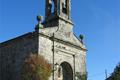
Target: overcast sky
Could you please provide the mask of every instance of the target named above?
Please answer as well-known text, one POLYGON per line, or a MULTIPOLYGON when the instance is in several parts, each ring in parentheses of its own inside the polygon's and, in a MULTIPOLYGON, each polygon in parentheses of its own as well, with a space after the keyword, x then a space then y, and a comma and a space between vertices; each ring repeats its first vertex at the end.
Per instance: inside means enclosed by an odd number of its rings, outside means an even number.
MULTIPOLYGON (((72 0, 72 20, 74 23, 74 32, 78 37, 81 33, 85 35, 84 41, 88 50, 87 55, 87 66, 88 76, 88 80, 104 80, 105 78, 105 69, 107 69, 109 75, 113 70, 114 68, 120 61, 120 0, 72 0)), ((0 42, 2 42, 8 40, 26 33, 34 31, 35 25, 37 24, 36 17, 38 14, 44 16, 44 5, 45 0, 0 0, 0 42)))

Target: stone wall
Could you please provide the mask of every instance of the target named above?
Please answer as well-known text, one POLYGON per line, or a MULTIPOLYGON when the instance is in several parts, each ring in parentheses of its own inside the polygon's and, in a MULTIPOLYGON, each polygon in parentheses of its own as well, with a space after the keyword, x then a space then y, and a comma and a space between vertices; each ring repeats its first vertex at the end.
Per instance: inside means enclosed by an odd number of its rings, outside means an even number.
POLYGON ((0 45, 0 80, 19 80, 20 69, 23 61, 26 56, 32 53, 37 53, 38 51, 38 38, 36 34, 34 33, 29 33, 27 34, 26 34, 22 36, 16 38, 2 43, 0 45))
MULTIPOLYGON (((82 74, 84 74, 86 71, 86 50, 81 48, 74 44, 70 43, 66 41, 64 41, 55 37, 53 38, 55 38, 54 41, 54 64, 53 63, 53 50, 52 52, 53 44, 53 40, 51 40, 51 38, 52 34, 46 35, 44 33, 44 35, 40 33, 39 36, 39 49, 38 47, 39 51, 38 49, 39 54, 44 56, 49 62, 50 63, 53 65, 54 65, 57 63, 57 64, 61 65, 61 63, 66 62, 67 62, 71 65, 73 72, 73 76, 75 76, 76 72, 78 72, 82 74)), ((56 71, 54 71, 54 73, 55 77, 54 75, 55 80, 57 80, 58 76, 57 77, 58 72, 56 71)), ((51 74, 50 80, 52 80, 53 75, 51 74)), ((60 33, 59 36, 57 33, 56 37, 58 35, 59 37, 60 33)), ((51 31, 52 33, 52 30, 51 31)))
MULTIPOLYGON (((49 28, 45 28, 45 29, 38 33, 37 32, 29 33, 19 37, 13 39, 2 43, 0 45, 0 80, 20 80, 20 69, 24 59, 25 59, 26 56, 32 53, 34 53, 39 54, 44 56, 46 60, 53 65, 58 64, 59 64, 59 67, 63 62, 67 62, 71 66, 73 73, 73 77, 75 77, 75 73, 78 72, 79 72, 82 74, 86 72, 86 49, 82 48, 85 46, 78 41, 75 37, 71 31, 71 33, 69 37, 66 37, 66 36, 63 31, 63 33, 58 31, 55 36, 54 43, 54 64, 53 63, 53 50, 52 52, 53 46, 53 40, 51 39, 52 35, 52 33, 57 29, 55 28, 51 29, 49 28), (59 35, 64 35, 64 39, 62 36, 59 35), (77 43, 78 43, 78 45, 74 44, 77 43)), ((58 77, 58 70, 54 71, 54 78, 57 79, 58 77)), ((52 72, 50 79, 48 80, 52 80, 53 78, 52 72)))

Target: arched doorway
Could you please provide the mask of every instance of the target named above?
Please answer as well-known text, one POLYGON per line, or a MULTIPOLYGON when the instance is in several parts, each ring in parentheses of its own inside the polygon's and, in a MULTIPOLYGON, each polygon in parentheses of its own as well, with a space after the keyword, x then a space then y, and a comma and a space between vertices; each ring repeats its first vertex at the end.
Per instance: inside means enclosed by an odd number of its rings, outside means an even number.
POLYGON ((73 71, 71 65, 67 62, 63 62, 59 65, 63 68, 62 69, 63 80, 73 80, 73 71))

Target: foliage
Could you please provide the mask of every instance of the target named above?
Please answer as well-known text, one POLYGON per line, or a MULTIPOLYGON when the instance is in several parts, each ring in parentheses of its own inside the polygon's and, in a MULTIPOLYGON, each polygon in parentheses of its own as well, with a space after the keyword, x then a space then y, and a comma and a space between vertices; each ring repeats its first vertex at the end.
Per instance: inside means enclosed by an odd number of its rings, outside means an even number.
POLYGON ((108 80, 120 80, 120 63, 119 63, 114 70, 114 71, 109 78, 105 79, 108 80))
POLYGON ((28 56, 25 60, 22 68, 21 75, 22 80, 48 80, 51 74, 51 64, 49 64, 47 60, 45 60, 43 56, 37 55, 33 54, 35 55, 31 54, 33 55, 28 56))
POLYGON ((87 72, 86 74, 82 74, 82 76, 80 72, 76 72, 76 75, 74 75, 78 78, 75 80, 87 80, 87 72))

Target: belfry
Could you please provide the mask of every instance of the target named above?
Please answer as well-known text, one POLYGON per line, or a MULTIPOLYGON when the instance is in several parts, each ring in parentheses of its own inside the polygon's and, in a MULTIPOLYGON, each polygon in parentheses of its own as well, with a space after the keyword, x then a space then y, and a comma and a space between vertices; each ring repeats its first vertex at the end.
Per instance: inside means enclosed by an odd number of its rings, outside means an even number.
POLYGON ((42 23, 40 19, 39 20, 38 18, 39 22, 36 26, 35 31, 31 32, 28 33, 13 39, 0 43, 0 67, 1 71, 0 72, 0 76, 1 80, 20 80, 20 69, 24 59, 25 59, 25 57, 32 53, 36 53, 41 55, 51 63, 53 67, 52 68, 53 70, 49 79, 50 80, 85 80, 86 76, 86 48, 83 42, 77 37, 76 36, 73 31, 73 27, 74 25, 71 19, 71 0, 45 0, 46 4, 45 5, 45 19, 42 23))
POLYGON ((59 26, 60 22, 63 21, 67 22, 71 24, 72 24, 71 19, 71 14, 70 16, 71 10, 71 4, 70 0, 46 0, 45 11, 45 22, 44 20, 45 27, 52 27, 59 26))

